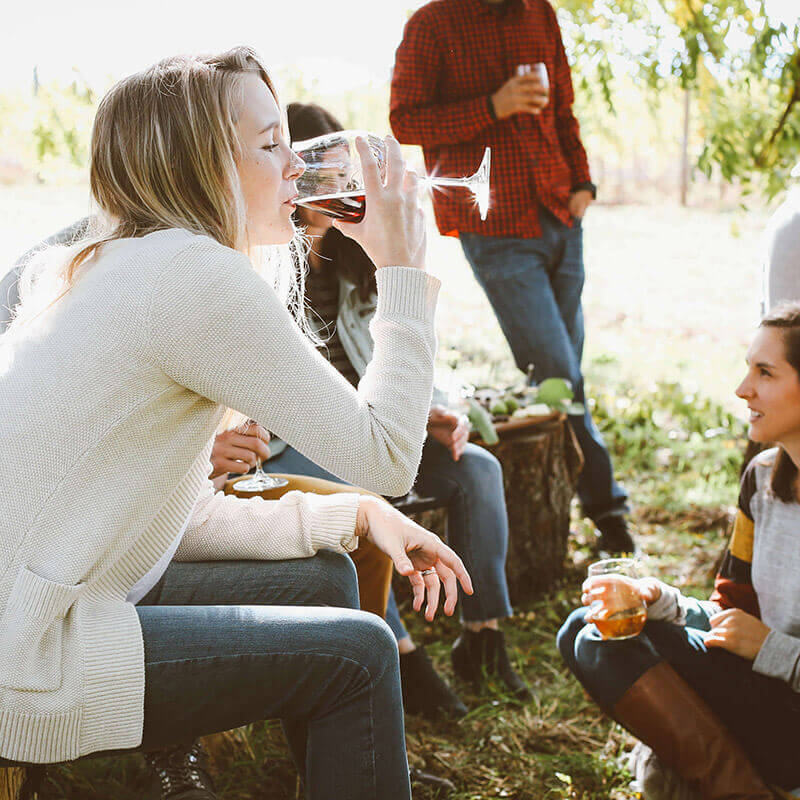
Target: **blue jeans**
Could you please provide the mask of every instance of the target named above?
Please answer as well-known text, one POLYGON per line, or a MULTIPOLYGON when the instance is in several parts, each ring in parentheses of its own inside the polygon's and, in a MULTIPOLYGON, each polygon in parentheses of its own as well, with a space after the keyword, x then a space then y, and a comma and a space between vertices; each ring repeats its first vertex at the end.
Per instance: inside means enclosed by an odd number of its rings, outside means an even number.
MULTIPOLYGON (((508 524, 501 467, 496 458, 484 449, 469 443, 459 461, 453 461, 448 450, 430 437, 425 444, 415 488, 422 494, 439 497, 448 505, 448 542, 461 557, 472 578, 475 591, 472 596, 464 595, 459 586, 459 603, 464 621, 480 621, 512 615, 505 573, 505 564, 508 540, 508 524)), ((292 474, 300 474, 342 482, 292 448, 288 447, 268 463, 268 471, 292 474)), ((394 594, 390 593, 386 619, 398 640, 407 635, 398 611, 394 594)))
POLYGON ((390 631, 380 618, 358 610, 358 590, 354 566, 348 557, 324 549, 312 558, 283 561, 172 562, 161 580, 137 605, 144 641, 145 663, 144 732, 140 750, 152 750, 269 718, 282 718, 310 799, 343 797, 367 800, 410 797, 397 649, 390 631))
POLYGON ((558 633, 557 644, 566 665, 600 706, 609 712, 631 685, 653 666, 664 659, 702 697, 741 745, 761 774, 769 781, 790 790, 800 784, 800 763, 797 758, 797 731, 800 727, 800 694, 796 693, 783 681, 754 672, 750 661, 718 648, 705 648, 705 631, 658 621, 648 621, 642 633, 635 638, 619 641, 603 641, 595 625, 585 622, 586 608, 581 608, 571 614, 558 633))
MULTIPOLYGON (((586 404, 581 362, 584 342, 584 326, 581 298, 584 281, 582 230, 579 220, 571 229, 545 210, 540 210, 541 237, 528 239, 484 236, 468 233, 459 235, 463 250, 477 280, 485 292, 520 370, 526 371, 529 364, 535 365, 534 377, 537 383, 551 377, 566 378, 572 383, 576 402, 586 404)), ((627 511, 627 493, 614 479, 611 461, 603 439, 592 419, 587 406, 584 414, 569 417, 584 455, 585 463, 578 484, 578 492, 585 515, 596 521, 609 514, 620 514, 627 511)))

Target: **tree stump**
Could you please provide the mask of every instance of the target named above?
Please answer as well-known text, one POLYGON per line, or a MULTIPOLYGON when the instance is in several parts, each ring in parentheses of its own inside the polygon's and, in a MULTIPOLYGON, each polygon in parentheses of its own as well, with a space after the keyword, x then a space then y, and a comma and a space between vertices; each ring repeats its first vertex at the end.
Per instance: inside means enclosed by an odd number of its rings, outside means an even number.
POLYGON ((18 800, 21 789, 25 781, 25 769, 18 767, 8 767, 0 769, 0 800, 18 800))

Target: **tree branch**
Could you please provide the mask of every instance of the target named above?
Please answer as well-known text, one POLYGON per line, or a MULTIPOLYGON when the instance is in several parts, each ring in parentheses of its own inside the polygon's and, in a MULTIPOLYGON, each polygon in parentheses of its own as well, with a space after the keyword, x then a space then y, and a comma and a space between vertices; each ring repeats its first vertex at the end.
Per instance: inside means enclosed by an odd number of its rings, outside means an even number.
POLYGON ((772 132, 769 138, 755 159, 755 164, 759 167, 765 166, 767 157, 770 151, 785 125, 788 118, 794 106, 800 99, 800 49, 795 56, 795 60, 797 63, 797 69, 794 86, 792 92, 785 108, 778 122, 772 132))

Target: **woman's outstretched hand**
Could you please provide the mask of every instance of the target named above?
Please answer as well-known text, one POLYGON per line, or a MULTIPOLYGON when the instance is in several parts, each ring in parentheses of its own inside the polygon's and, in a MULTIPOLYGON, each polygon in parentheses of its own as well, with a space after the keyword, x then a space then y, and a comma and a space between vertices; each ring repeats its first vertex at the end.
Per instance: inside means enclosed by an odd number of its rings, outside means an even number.
POLYGON ((362 247, 377 268, 388 266, 403 266, 424 269, 426 249, 426 226, 418 195, 418 178, 415 172, 406 170, 399 144, 393 137, 387 136, 385 140, 386 150, 386 180, 383 184, 377 162, 365 140, 359 136, 356 142, 362 165, 366 199, 366 212, 362 222, 349 223, 337 219, 333 224, 339 231, 352 238, 362 247))
POLYGON ((413 589, 413 607, 416 612, 421 609, 427 592, 425 619, 433 621, 439 603, 440 591, 440 582, 444 584, 445 590, 444 612, 449 616, 453 614, 457 602, 459 582, 467 594, 473 594, 471 579, 458 555, 434 534, 424 529, 380 498, 365 496, 360 498, 356 530, 357 535, 366 537, 382 551, 392 558, 395 567, 400 574, 408 577, 413 589))

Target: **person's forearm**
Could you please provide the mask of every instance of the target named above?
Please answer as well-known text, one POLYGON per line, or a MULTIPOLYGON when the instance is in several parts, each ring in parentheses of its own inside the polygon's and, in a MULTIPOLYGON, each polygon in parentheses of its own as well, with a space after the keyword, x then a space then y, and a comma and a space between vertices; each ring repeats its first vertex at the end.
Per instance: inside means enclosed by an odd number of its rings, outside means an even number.
POLYGON ((710 601, 703 601, 683 595, 678 588, 661 582, 661 593, 658 599, 648 607, 648 619, 670 622, 679 625, 685 625, 702 630, 710 630, 709 617, 721 610, 719 605, 710 601))
POLYGON ((312 460, 344 480, 382 494, 403 495, 413 483, 422 453, 431 396, 435 347, 433 317, 440 282, 418 269, 386 267, 378 271, 378 309, 371 325, 375 353, 356 391, 308 342, 271 288, 257 275, 246 258, 202 241, 179 256, 162 274, 151 309, 148 327, 155 359, 168 376, 194 392, 256 420, 312 460), (246 335, 230 338, 233 331, 246 331, 246 335))
POLYGON ((313 556, 321 547, 347 553, 357 547, 356 522, 359 505, 358 495, 353 493, 321 495, 296 491, 289 492, 279 500, 267 501, 260 498, 244 499, 211 491, 207 485, 196 505, 175 557, 179 561, 254 560, 280 560, 313 556))
POLYGON ((771 630, 761 647, 753 663, 753 670, 761 674, 782 680, 789 684, 795 692, 800 692, 800 639, 777 631, 771 630))
POLYGON ((586 152, 580 137, 579 124, 569 108, 566 113, 556 116, 556 130, 563 154, 569 168, 572 187, 591 183, 591 175, 586 152))

